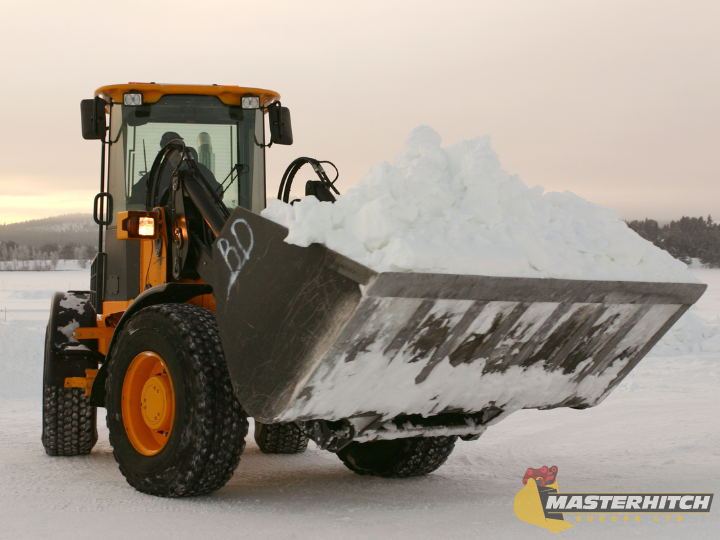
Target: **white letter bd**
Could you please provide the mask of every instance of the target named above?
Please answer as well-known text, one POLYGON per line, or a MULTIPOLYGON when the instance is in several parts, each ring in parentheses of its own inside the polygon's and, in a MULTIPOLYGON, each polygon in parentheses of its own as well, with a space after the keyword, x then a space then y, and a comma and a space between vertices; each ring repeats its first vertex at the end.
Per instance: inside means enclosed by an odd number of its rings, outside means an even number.
POLYGON ((236 280, 241 270, 248 260, 254 244, 254 239, 252 231, 246 220, 242 219, 237 219, 230 225, 230 231, 232 234, 232 239, 220 238, 217 243, 218 248, 230 271, 230 279, 228 285, 226 298, 229 297, 230 291, 236 280), (247 237, 247 243, 243 242, 247 237))

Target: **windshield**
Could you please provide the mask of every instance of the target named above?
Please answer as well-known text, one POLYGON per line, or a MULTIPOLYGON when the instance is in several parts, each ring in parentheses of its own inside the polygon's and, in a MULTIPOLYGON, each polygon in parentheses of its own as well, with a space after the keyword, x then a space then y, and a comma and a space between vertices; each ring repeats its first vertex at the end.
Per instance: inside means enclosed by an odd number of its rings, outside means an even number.
MULTIPOLYGON (((262 109, 246 109, 224 105, 216 96, 198 96, 171 95, 162 97, 156 104, 132 107, 116 104, 112 106, 109 176, 109 190, 113 197, 114 213, 125 210, 144 210, 145 192, 149 171, 158 152, 169 141, 180 138, 211 185, 220 185, 223 201, 230 210, 238 205, 258 213, 264 208, 265 200, 263 145, 264 141, 262 109)), ((168 167, 160 183, 160 193, 169 185, 173 167, 168 167)))

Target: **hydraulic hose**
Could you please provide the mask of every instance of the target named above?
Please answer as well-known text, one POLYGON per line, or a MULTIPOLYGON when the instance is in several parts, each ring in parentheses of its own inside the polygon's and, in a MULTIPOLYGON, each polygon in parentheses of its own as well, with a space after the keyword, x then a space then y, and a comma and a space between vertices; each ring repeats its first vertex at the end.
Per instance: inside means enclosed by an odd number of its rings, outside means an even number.
POLYGON ((201 184, 204 179, 199 171, 193 171, 192 170, 185 172, 183 185, 189 197, 208 225, 216 238, 229 217, 229 212, 221 200, 219 202, 212 197, 213 190, 201 184))
POLYGON ((323 185, 329 190, 333 191, 339 195, 339 191, 335 188, 334 183, 339 178, 339 172, 333 181, 330 180, 322 167, 322 163, 330 164, 337 171, 337 167, 332 163, 328 161, 320 161, 313 158, 305 157, 300 157, 291 162, 285 172, 279 187, 277 199, 289 204, 290 191, 295 176, 302 166, 309 164, 312 166, 323 185))

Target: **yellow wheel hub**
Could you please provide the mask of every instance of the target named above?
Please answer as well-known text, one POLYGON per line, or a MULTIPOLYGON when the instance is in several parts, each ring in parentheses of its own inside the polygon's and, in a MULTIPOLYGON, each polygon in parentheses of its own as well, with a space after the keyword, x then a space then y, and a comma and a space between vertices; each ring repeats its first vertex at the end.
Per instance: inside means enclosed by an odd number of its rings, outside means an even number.
POLYGON ((151 456, 158 454, 168 443, 173 426, 175 413, 175 398, 173 382, 167 366, 161 357, 155 352, 147 351, 139 354, 133 359, 125 375, 122 392, 122 416, 126 432, 133 447, 142 455, 151 456))
POLYGON ((170 408, 168 405, 171 399, 169 388, 165 379, 168 377, 154 376, 149 379, 145 384, 142 393, 142 408, 143 418, 148 427, 152 429, 160 429, 167 426, 169 418, 168 412, 170 408))

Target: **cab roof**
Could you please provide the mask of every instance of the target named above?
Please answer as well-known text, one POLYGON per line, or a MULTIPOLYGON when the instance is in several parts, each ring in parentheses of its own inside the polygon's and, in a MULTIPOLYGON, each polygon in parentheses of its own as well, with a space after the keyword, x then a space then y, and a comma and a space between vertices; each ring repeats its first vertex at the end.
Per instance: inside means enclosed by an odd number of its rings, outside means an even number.
POLYGON ((123 102, 123 93, 135 92, 143 94, 143 103, 155 103, 165 95, 204 95, 217 96, 224 104, 240 106, 242 96, 259 96, 261 107, 266 107, 279 100, 280 96, 276 91, 230 85, 197 85, 142 83, 121 84, 102 86, 95 91, 95 96, 109 102, 123 102))

